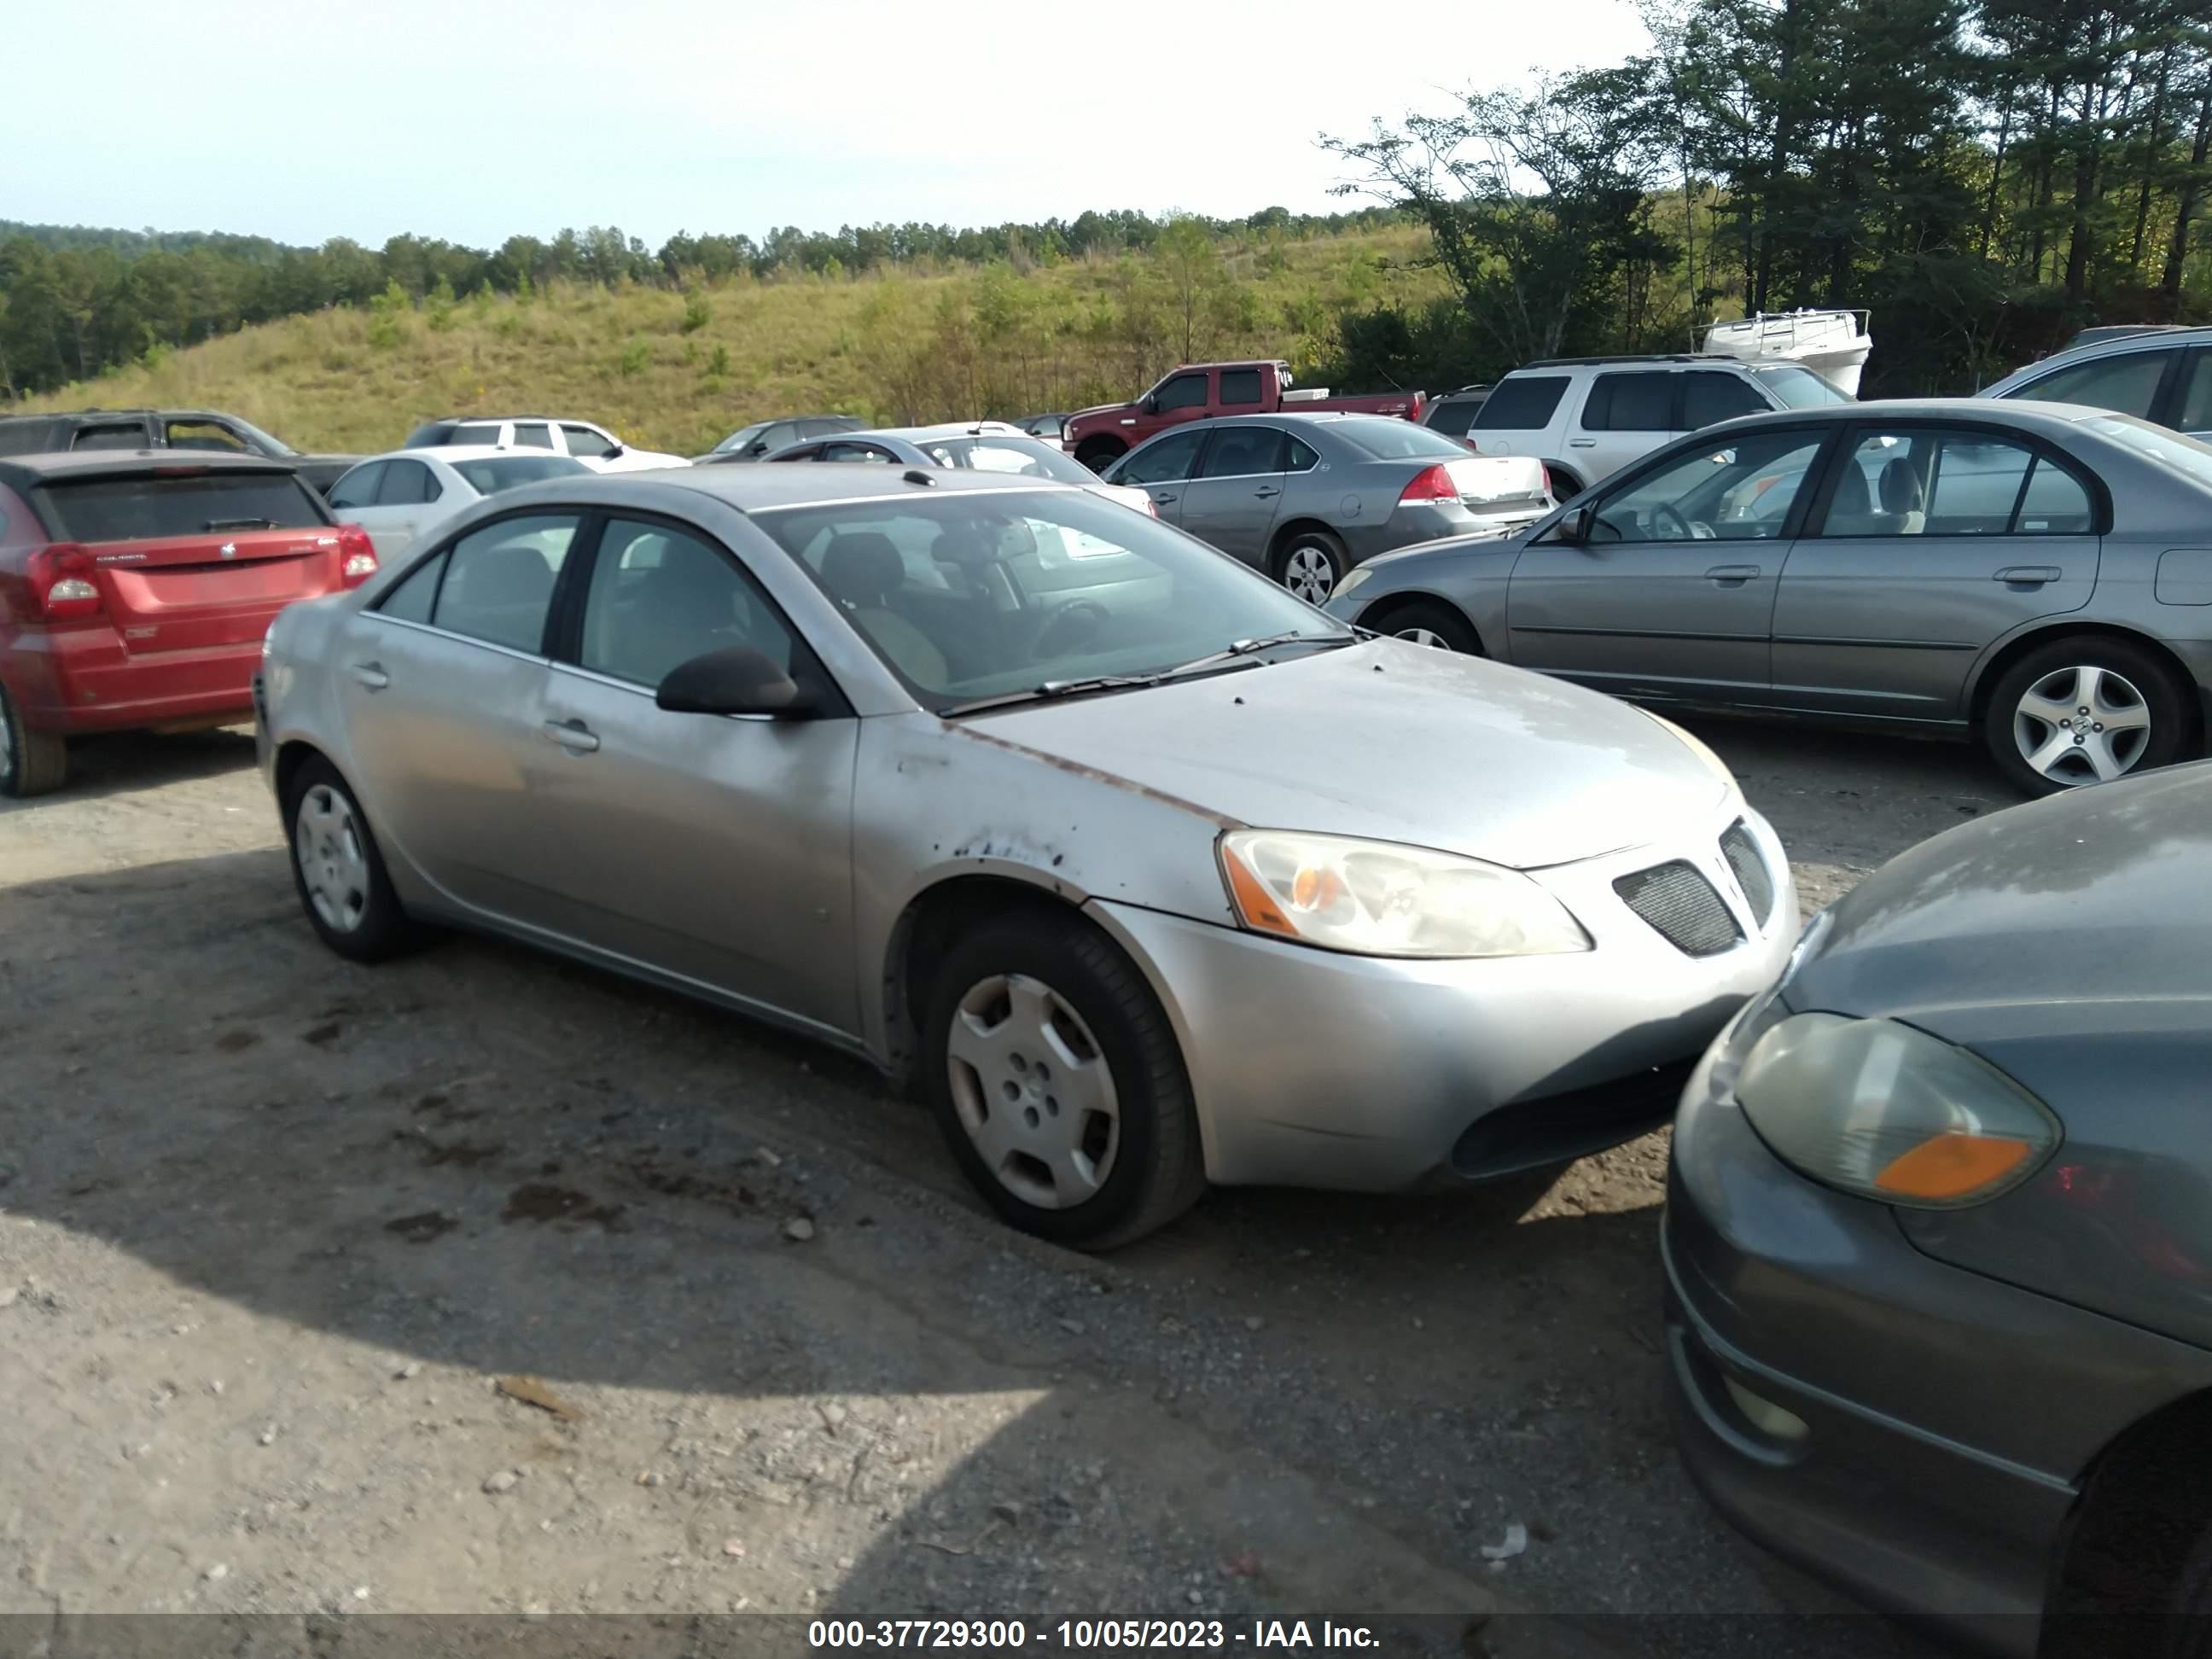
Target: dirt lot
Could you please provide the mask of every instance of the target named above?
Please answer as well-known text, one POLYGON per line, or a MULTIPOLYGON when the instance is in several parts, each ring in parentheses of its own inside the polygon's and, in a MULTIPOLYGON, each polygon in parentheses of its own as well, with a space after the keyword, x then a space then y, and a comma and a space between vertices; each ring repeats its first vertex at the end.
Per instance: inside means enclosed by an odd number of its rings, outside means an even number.
MULTIPOLYGON (((0 811, 0 1611, 854 1611, 870 1614, 1538 1610, 1555 1617, 1492 1625, 1488 1650, 1899 1654, 1911 1643, 1758 1558, 1705 1511, 1673 1458, 1656 1349, 1661 1137, 1577 1165, 1554 1187, 1394 1202, 1272 1193, 1218 1194, 1169 1234, 1098 1262, 1008 1236, 968 1199, 926 1119, 854 1066, 675 999, 502 945, 458 939, 402 963, 362 970, 324 952, 299 915, 248 738, 231 732, 84 744, 70 793, 0 811), (1497 1571, 1478 1552, 1517 1520, 1534 1541, 1497 1571), (1794 1608, 1825 1617, 1714 1620, 1794 1608)), ((2010 799, 1966 750, 1703 723, 1790 848, 1808 909, 1917 839, 2010 799)))

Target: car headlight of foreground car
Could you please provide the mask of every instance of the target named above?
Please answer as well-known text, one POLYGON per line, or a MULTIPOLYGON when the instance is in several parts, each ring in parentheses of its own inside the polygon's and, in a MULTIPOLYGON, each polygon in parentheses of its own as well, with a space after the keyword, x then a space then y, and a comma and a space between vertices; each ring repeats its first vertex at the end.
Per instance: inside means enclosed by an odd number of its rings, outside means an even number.
POLYGON ((1557 899, 1528 878, 1503 866, 1421 848, 1335 836, 1249 829, 1225 833, 1218 842, 1223 872, 1237 914, 1246 929, 1343 952, 1383 957, 1431 958, 1510 957, 1588 951, 1590 939, 1557 899))
POLYGON ((2048 1108, 2010 1078, 1965 1049, 1893 1020, 1808 1012, 1770 1024, 1749 1047, 1735 1084, 1735 1096, 1752 1127, 1780 1159, 1811 1179, 1849 1193, 1906 1207, 1950 1208, 1987 1201, 2020 1185, 2049 1158, 2063 1139, 2063 1127, 2048 1108))

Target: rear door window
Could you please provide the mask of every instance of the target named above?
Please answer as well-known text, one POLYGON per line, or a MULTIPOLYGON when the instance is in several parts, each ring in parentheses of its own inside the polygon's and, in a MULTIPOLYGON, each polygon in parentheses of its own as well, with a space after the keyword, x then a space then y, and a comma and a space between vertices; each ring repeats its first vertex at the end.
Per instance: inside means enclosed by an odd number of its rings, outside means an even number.
POLYGON ((2195 434, 2212 431, 2212 349, 2201 349, 2193 352, 2185 371, 2172 426, 2184 433, 2195 434))
POLYGON ((1281 458, 1284 434, 1275 428, 1262 427, 1226 427, 1215 431, 1199 476, 1205 477, 1231 477, 1273 473, 1283 470, 1281 458))
POLYGON ((1496 386, 1481 405, 1472 425, 1474 430, 1537 430, 1549 425, 1569 382, 1565 375, 1530 375, 1508 378, 1496 386))
POLYGON ((428 467, 417 460, 395 459, 387 463, 376 500, 379 506, 409 505, 436 501, 442 493, 442 487, 428 467))
POLYGON ((2063 368, 2006 394, 2010 398, 2077 404, 2149 419, 2161 381, 2179 354, 2174 350, 2142 350, 2116 355, 2063 368))
POLYGON ((1672 429, 1674 375, 1669 372, 1636 371, 1599 374, 1593 385, 1579 422, 1583 429, 1596 431, 1667 431, 1672 429))
POLYGON ((437 596, 432 623, 451 632, 535 655, 542 653, 544 631, 556 581, 580 521, 574 514, 534 514, 499 520, 462 537, 448 551, 447 573, 437 596))
POLYGON ((1256 407, 1261 402, 1261 371, 1255 368, 1245 369, 1224 369, 1219 372, 1219 403, 1223 407, 1249 406, 1256 407))
POLYGON ((514 447, 550 450, 555 448, 550 424, 542 422, 518 422, 514 424, 514 447))
POLYGON ((222 530, 306 528, 329 525, 332 520, 320 501, 290 472, 230 471, 171 476, 141 474, 48 483, 42 493, 63 538, 87 542, 106 542, 199 536, 222 530))
POLYGON ((356 509, 374 504, 380 483, 387 464, 380 460, 365 463, 349 471, 331 487, 327 497, 331 507, 343 510, 356 509))

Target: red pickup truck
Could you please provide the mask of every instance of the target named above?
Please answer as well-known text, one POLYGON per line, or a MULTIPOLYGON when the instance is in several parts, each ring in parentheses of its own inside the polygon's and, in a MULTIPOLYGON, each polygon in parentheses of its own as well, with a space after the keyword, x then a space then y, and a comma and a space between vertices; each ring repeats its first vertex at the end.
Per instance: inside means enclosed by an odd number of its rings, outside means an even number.
POLYGON ((1066 418, 1062 444, 1081 463, 1097 471, 1164 428, 1188 422, 1215 416, 1271 413, 1279 410, 1356 412, 1401 417, 1418 422, 1425 405, 1419 391, 1332 398, 1328 389, 1293 390, 1289 364, 1278 359, 1179 366, 1134 402, 1085 410, 1066 418))

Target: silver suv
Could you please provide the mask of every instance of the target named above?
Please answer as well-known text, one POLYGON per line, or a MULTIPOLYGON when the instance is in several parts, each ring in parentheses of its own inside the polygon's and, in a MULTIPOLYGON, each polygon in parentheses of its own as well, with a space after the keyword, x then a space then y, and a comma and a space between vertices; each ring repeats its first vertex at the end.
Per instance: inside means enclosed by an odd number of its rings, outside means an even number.
POLYGON ((2212 328, 2199 327, 2110 337, 2063 351, 2014 372, 1976 395, 1990 398, 2019 398, 2086 405, 2136 416, 2199 439, 2212 440, 2212 328))
POLYGON ((1740 416, 1854 401, 1802 365, 1784 362, 1752 365, 1725 356, 1682 356, 1550 359, 1513 370, 1492 388, 1467 437, 1480 454, 1534 456, 1544 462, 1554 496, 1562 501, 1676 437, 1740 416))

